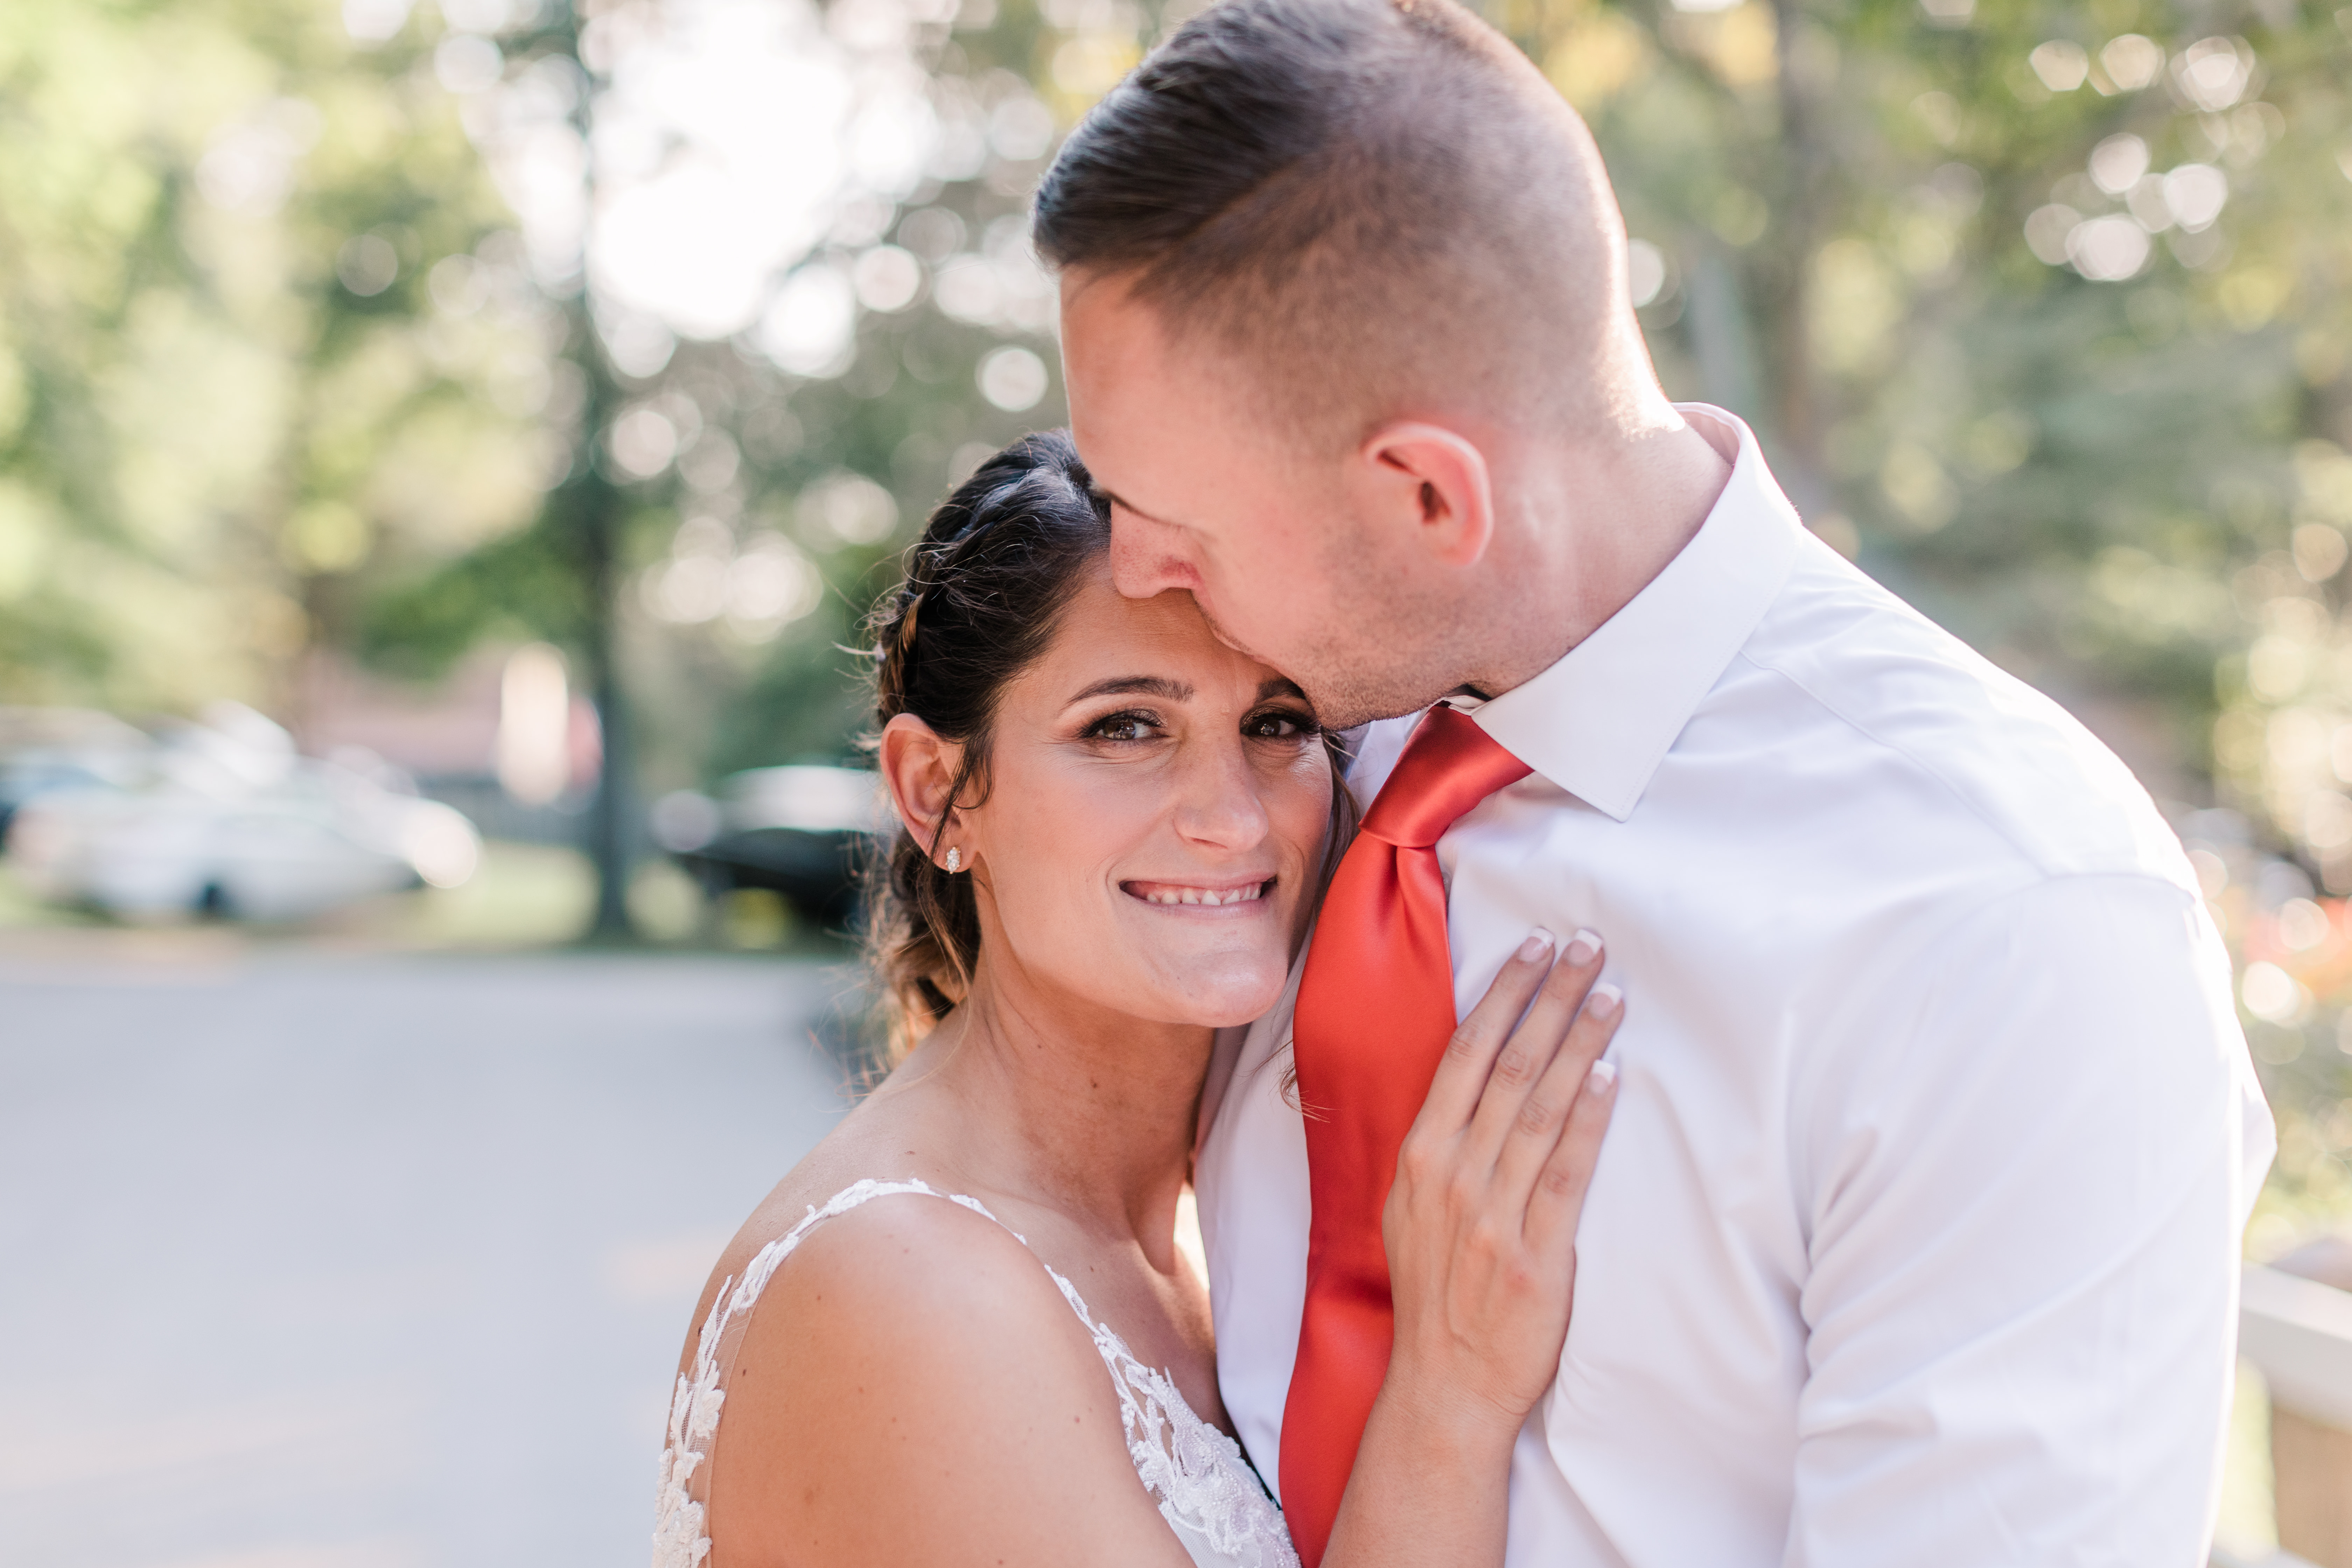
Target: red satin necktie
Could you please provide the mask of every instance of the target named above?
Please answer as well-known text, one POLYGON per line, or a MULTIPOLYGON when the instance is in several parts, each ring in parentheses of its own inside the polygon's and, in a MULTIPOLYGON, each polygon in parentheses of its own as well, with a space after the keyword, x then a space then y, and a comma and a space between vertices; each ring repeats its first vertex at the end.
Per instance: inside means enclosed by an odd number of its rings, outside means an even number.
POLYGON ((1286 1520, 1305 1568, 1319 1563, 1391 1350, 1392 1310, 1381 1220, 1402 1140, 1422 1106, 1456 1021, 1444 887, 1434 844, 1459 816, 1532 771, 1455 709, 1433 708, 1407 743, 1336 872, 1316 928, 1296 1005, 1293 1041, 1297 1094, 1305 1112, 1312 1208, 1305 1308, 1282 1428, 1279 1473, 1286 1520))

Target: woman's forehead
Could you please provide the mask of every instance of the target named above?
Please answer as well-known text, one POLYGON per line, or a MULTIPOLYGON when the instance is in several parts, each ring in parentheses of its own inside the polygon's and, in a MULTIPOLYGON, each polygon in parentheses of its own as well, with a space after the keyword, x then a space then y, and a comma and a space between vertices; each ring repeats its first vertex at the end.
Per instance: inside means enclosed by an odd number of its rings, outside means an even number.
POLYGON ((1202 688, 1244 688, 1254 693, 1273 673, 1218 640, 1188 592, 1174 588, 1149 599, 1129 599, 1117 593, 1106 561, 1079 582, 1036 671, 1055 687, 1076 680, 1071 690, 1105 678, 1166 677, 1202 688))

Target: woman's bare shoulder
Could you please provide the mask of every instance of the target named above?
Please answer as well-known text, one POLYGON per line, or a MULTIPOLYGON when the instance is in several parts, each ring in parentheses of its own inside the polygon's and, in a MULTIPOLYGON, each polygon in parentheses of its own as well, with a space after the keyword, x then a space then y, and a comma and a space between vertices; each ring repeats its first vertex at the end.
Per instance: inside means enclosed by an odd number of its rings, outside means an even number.
MULTIPOLYGON (((892 1305, 922 1316, 944 1309, 1035 1310, 1055 1322, 1076 1320, 1044 1265, 1013 1231, 987 1214, 983 1205, 925 1182, 929 1191, 883 1191, 813 1226, 770 1288, 804 1313, 816 1312, 823 1300, 862 1301, 878 1307, 892 1305)), ((885 1189, 923 1181, 920 1177, 877 1177, 885 1189)))
POLYGON ((804 1156, 769 1192, 738 1228, 709 1272, 681 1350, 680 1373, 689 1373, 698 1338, 724 1289, 743 1278, 756 1257, 812 1215, 866 1179, 896 1183, 920 1181, 948 1191, 929 1163, 899 1152, 909 1140, 870 1104, 859 1107, 804 1156))
POLYGON ((1081 1562, 1110 1549, 1123 1560, 1151 1563, 1172 1544, 1129 1460, 1118 1395, 1089 1331, 1042 1264, 1012 1233, 984 1215, 935 1195, 903 1194, 874 1198, 817 1226, 776 1274, 761 1301, 729 1377, 722 1431, 712 1459, 710 1534, 731 1562, 1081 1562))
POLYGON ((846 1361, 924 1367, 983 1344, 996 1360, 1034 1360, 1043 1371, 1064 1362, 1092 1375, 1084 1381, 1109 1387, 1089 1333, 1046 1269, 1016 1235, 995 1220, 943 1194, 907 1192, 875 1196, 814 1226, 771 1282, 735 1361, 735 1377, 811 1359, 813 1352, 846 1361))

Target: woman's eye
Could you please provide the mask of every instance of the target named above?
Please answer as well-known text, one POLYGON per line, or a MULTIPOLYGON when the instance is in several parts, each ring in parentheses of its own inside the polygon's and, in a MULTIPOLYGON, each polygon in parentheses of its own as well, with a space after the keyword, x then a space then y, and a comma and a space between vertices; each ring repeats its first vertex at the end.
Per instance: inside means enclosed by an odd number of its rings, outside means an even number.
POLYGON ((1276 710, 1262 712, 1254 716, 1244 724, 1244 734, 1252 738, 1276 739, 1296 739, 1318 732, 1318 728, 1311 719, 1297 712, 1276 710))
POLYGON ((1087 738, 1118 742, 1132 742, 1150 740, 1158 727, 1150 716, 1134 713, 1119 713, 1107 716, 1089 725, 1086 731, 1087 738))

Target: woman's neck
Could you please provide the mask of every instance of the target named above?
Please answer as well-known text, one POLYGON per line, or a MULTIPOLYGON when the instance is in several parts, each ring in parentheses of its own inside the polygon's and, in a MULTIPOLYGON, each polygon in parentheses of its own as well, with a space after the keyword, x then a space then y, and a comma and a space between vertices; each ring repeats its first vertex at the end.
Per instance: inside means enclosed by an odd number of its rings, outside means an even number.
POLYGON ((1197 1111, 1213 1036, 1207 1026, 1155 1022, 1121 1014, 991 964, 983 956, 969 995, 892 1078, 910 1090, 944 1095, 952 1106, 956 1163, 990 1186, 1024 1194, 1102 1229, 1130 1232, 1159 1265, 1171 1246, 1175 1205, 1189 1172, 1197 1111))

